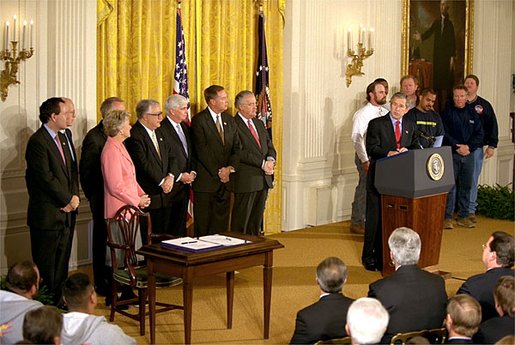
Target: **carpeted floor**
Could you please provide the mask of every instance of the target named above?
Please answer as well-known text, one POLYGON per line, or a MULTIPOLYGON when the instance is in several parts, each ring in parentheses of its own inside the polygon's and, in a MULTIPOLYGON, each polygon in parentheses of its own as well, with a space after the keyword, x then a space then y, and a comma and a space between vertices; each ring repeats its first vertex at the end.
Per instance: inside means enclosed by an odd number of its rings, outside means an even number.
MULTIPOLYGON (((363 236, 350 234, 348 221, 333 224, 273 235, 271 237, 280 241, 286 248, 275 251, 274 260, 270 339, 263 340, 263 317, 262 268, 244 269, 235 276, 234 316, 232 329, 226 330, 225 275, 217 275, 200 279, 196 282, 193 293, 192 344, 284 344, 289 342, 294 328, 295 317, 298 310, 316 301, 320 293, 315 281, 315 269, 319 262, 328 256, 338 256, 348 265, 349 273, 348 280, 344 287, 344 294, 352 298, 366 297, 369 283, 381 278, 380 272, 367 272, 360 264, 363 236)), ((462 282, 460 279, 482 272, 484 268, 481 261, 482 247, 492 232, 499 229, 514 234, 514 223, 479 217, 476 229, 457 228, 444 231, 440 259, 440 269, 452 273, 453 278, 447 280, 446 285, 449 296, 453 295, 462 282)), ((183 316, 179 310, 156 315, 157 325, 156 332, 158 344, 184 343, 183 316)), ((147 336, 139 336, 138 323, 118 314, 115 321, 127 334, 136 338, 139 344, 149 344, 148 323, 147 317, 147 336)), ((182 305, 182 286, 177 287, 158 290, 158 299, 167 300, 182 305)), ((109 310, 100 302, 97 311, 97 315, 104 315, 108 318, 109 310)))

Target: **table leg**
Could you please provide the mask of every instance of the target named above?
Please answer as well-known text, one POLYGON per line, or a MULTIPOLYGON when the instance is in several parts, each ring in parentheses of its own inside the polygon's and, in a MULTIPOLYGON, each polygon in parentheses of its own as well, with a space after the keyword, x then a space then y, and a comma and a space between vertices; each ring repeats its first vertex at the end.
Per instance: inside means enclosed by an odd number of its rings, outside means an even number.
POLYGON ((147 258, 147 264, 148 284, 148 288, 149 310, 149 316, 150 338, 150 343, 155 344, 155 303, 156 292, 155 279, 155 275, 152 260, 147 258))
POLYGON ((263 268, 263 274, 264 308, 264 339, 269 339, 270 319, 271 296, 272 282, 273 260, 273 254, 274 253, 270 252, 266 254, 265 264, 263 268))
POLYGON ((183 293, 184 315, 184 324, 185 340, 185 344, 191 344, 192 318, 192 305, 193 291, 192 276, 192 272, 187 268, 185 274, 183 278, 183 293))
POLYGON ((233 303, 234 291, 234 271, 230 271, 232 272, 226 272, 226 277, 227 299, 227 328, 232 330, 233 303))

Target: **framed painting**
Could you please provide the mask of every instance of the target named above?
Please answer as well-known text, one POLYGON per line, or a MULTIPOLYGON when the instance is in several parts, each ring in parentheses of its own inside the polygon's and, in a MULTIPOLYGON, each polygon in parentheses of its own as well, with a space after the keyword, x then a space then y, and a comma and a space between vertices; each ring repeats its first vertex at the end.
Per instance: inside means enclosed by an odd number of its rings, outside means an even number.
POLYGON ((473 10, 474 0, 403 0, 402 41, 402 52, 401 71, 403 75, 410 74, 416 76, 419 81, 419 90, 426 87, 432 87, 437 93, 437 101, 435 105, 435 110, 442 111, 447 101, 452 95, 452 89, 455 84, 462 83, 466 75, 472 73, 473 57, 473 10))

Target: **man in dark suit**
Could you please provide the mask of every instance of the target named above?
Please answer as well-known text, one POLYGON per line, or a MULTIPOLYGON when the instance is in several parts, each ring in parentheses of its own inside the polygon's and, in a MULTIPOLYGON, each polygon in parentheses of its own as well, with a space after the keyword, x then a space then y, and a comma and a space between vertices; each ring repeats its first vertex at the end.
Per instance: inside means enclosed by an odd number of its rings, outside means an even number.
POLYGON ((235 97, 235 105, 238 111, 234 118, 237 126, 239 138, 241 143, 240 160, 239 168, 232 178, 232 185, 234 192, 234 202, 231 221, 231 231, 254 235, 259 235, 262 231, 263 215, 269 188, 273 188, 273 176, 276 159, 276 151, 265 127, 262 121, 255 118, 257 109, 256 99, 252 91, 242 91, 235 97))
MULTIPOLYGON (((111 285, 110 282, 110 271, 105 265, 106 246, 107 236, 105 228, 104 213, 104 186, 100 160, 101 154, 107 138, 105 132, 102 119, 95 127, 88 131, 82 143, 82 148, 80 161, 79 165, 81 185, 85 195, 89 202, 92 215, 93 225, 92 255, 93 257, 93 272, 95 285, 97 293, 105 296, 110 294, 111 285)), ((103 119, 107 113, 113 110, 125 110, 124 102, 121 98, 115 97, 110 97, 103 101, 100 108, 100 112, 103 119)))
POLYGON ((480 325, 479 330, 473 339, 475 344, 492 344, 496 343, 505 336, 515 335, 515 277, 511 276, 502 276, 497 283, 494 289, 494 296, 496 309, 498 313, 498 316, 485 321, 480 325))
POLYGON ((176 178, 171 193, 172 200, 171 209, 171 233, 179 237, 186 236, 187 218, 190 191, 192 182, 195 180, 196 172, 192 170, 192 147, 190 135, 190 127, 183 122, 188 118, 188 101, 185 97, 175 94, 168 97, 165 103, 165 111, 166 117, 161 123, 160 129, 166 142, 176 157, 176 161, 179 174, 176 178))
POLYGON ((445 323, 448 333, 447 344, 473 344, 472 337, 477 332, 481 321, 481 306, 475 299, 470 296, 465 294, 460 294, 450 299, 447 308, 447 313, 445 323))
POLYGON ((295 329, 290 344, 313 344, 320 340, 324 340, 343 337, 347 335, 345 328, 347 311, 353 300, 347 297, 342 294, 342 289, 347 277, 347 268, 343 261, 335 257, 328 257, 321 262, 317 267, 317 276, 316 280, 321 290, 320 300, 313 304, 301 310, 297 313, 295 329))
POLYGON ((57 305, 61 302, 61 295, 62 285, 67 277, 71 243, 70 230, 73 224, 72 213, 76 211, 80 203, 76 165, 72 164, 72 158, 66 144, 66 139, 60 131, 67 127, 66 120, 67 106, 62 98, 50 98, 41 104, 39 118, 43 124, 29 139, 25 155, 27 166, 25 178, 29 195, 28 213, 27 218, 30 234, 33 260, 39 268, 43 283, 53 295, 53 303, 57 305))
POLYGON ((405 227, 395 229, 388 239, 391 260, 395 266, 395 272, 389 276, 370 284, 368 296, 379 300, 390 314, 390 320, 387 330, 383 339, 384 343, 389 343, 392 336, 398 333, 441 327, 446 313, 447 297, 444 280, 439 276, 420 269, 417 265, 420 256, 421 244, 419 235, 414 231, 405 227))
POLYGON ((204 90, 204 96, 208 107, 194 116, 192 120, 191 130, 194 155, 194 169, 198 174, 193 184, 193 189, 195 193, 194 204, 194 223, 195 235, 199 236, 227 231, 229 227, 230 195, 230 174, 234 173, 238 168, 240 158, 239 154, 240 144, 236 126, 233 117, 225 112, 228 107, 228 99, 226 91, 222 86, 212 85, 204 90))
MULTIPOLYGON (((159 103, 155 100, 145 99, 137 103, 136 112, 138 120, 132 127, 130 135, 125 144, 134 164, 138 183, 151 200, 148 210, 150 214, 152 223, 152 231, 156 233, 171 233, 171 192, 176 177, 179 173, 175 161, 176 159, 159 129, 163 114, 159 103)), ((142 228, 142 236, 145 241, 147 230, 142 228)))
POLYGON ((390 100, 390 112, 383 116, 371 120, 368 125, 366 140, 366 147, 367 153, 370 158, 370 165, 367 177, 367 186, 366 217, 364 243, 362 255, 362 262, 365 268, 372 271, 381 269, 382 255, 382 244, 381 237, 382 232, 380 195, 375 186, 375 179, 376 161, 381 158, 393 156, 408 151, 408 148, 414 147, 414 136, 416 125, 409 121, 403 121, 403 117, 408 110, 406 96, 401 93, 395 93, 390 100))
POLYGON ((482 313, 482 322, 498 315, 496 310, 493 296, 493 292, 498 280, 501 276, 515 276, 515 272, 512 268, 514 264, 515 249, 514 246, 514 237, 506 232, 500 231, 496 231, 491 235, 486 243, 483 247, 482 261, 486 269, 485 273, 472 276, 458 289, 457 294, 468 294, 475 298, 481 305, 482 313))

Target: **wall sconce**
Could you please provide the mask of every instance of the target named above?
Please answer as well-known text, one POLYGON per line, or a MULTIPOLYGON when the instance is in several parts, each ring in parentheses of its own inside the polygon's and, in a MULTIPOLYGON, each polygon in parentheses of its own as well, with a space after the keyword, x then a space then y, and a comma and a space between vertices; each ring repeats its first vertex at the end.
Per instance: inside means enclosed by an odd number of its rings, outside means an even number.
POLYGON ((363 61, 374 53, 374 49, 372 47, 373 32, 374 32, 373 28, 367 31, 360 25, 358 36, 358 42, 356 50, 352 50, 353 44, 353 35, 350 29, 347 32, 347 57, 352 58, 351 63, 348 64, 346 68, 346 84, 348 88, 352 81, 352 76, 360 76, 365 74, 360 70, 363 66, 363 61), (367 32, 368 32, 367 40, 368 50, 364 43, 367 32))
POLYGON ((0 60, 5 62, 5 68, 0 73, 0 97, 2 101, 5 101, 8 95, 8 87, 13 84, 17 84, 21 83, 17 79, 17 75, 20 62, 28 59, 33 56, 34 51, 33 46, 33 20, 30 21, 29 33, 30 49, 26 50, 27 39, 26 41, 27 27, 27 23, 25 20, 21 29, 21 49, 18 53, 18 49, 17 32, 17 19, 15 15, 13 18, 12 38, 10 35, 10 25, 9 21, 6 22, 4 30, 4 45, 2 50, 0 50, 0 60), (9 49, 9 41, 11 44, 11 49, 9 49))

